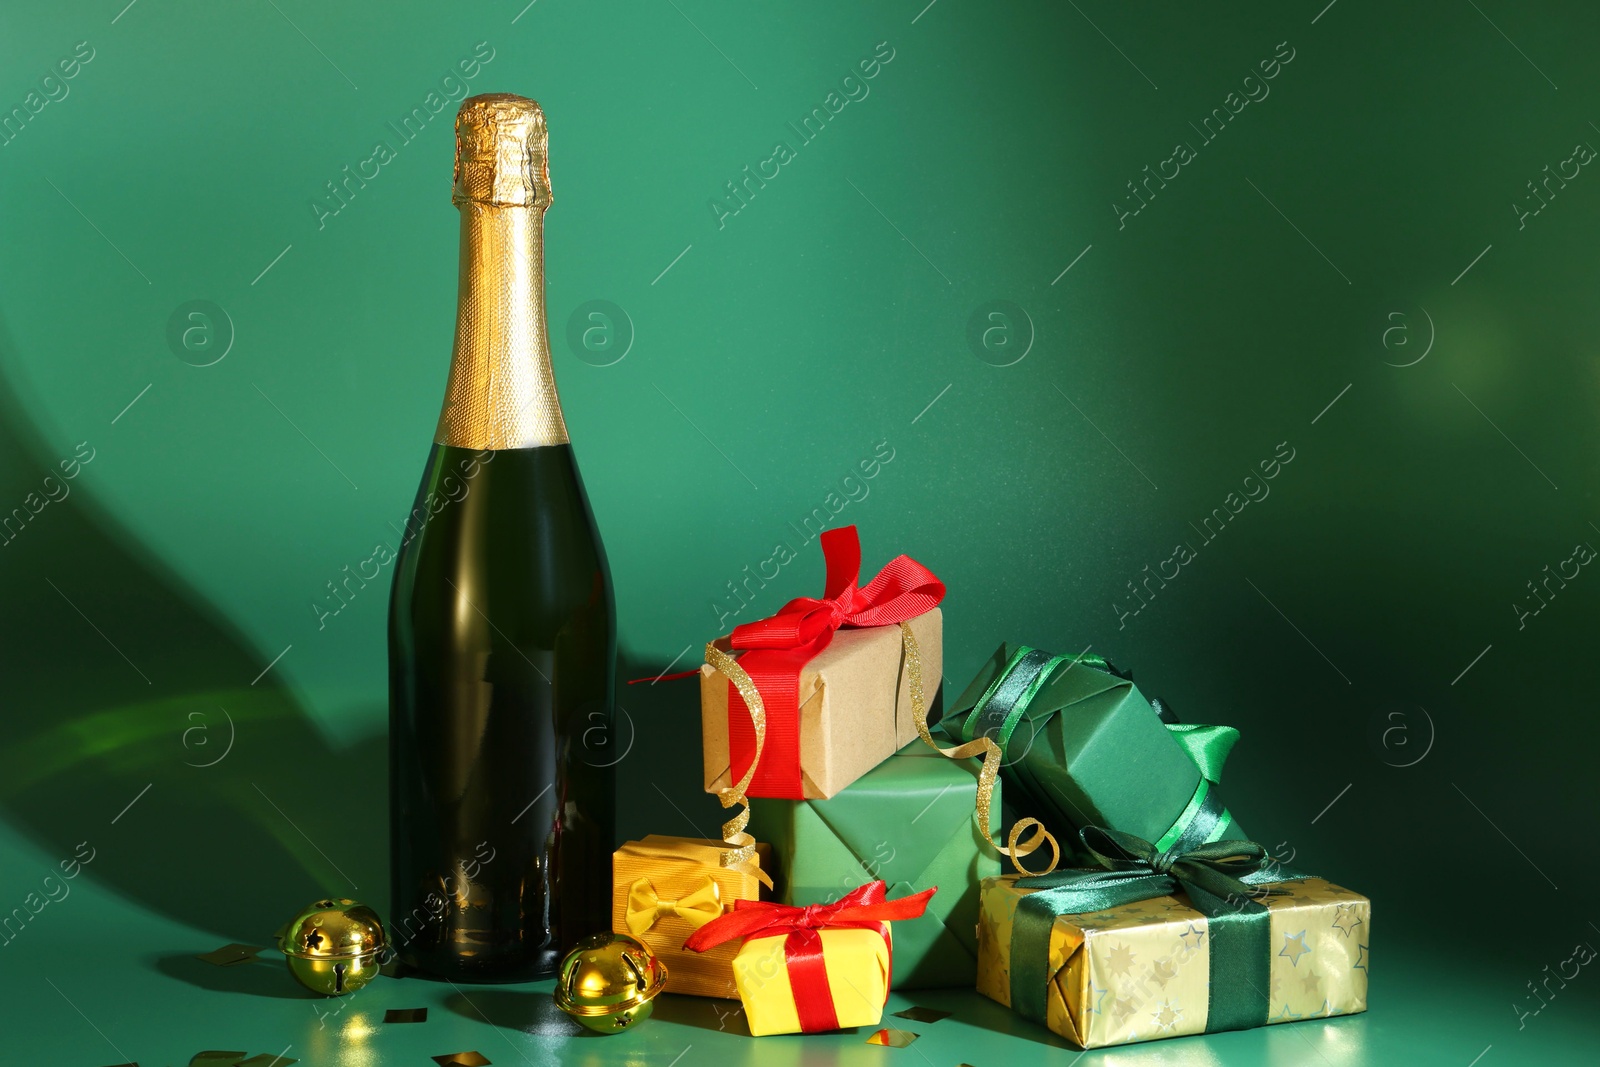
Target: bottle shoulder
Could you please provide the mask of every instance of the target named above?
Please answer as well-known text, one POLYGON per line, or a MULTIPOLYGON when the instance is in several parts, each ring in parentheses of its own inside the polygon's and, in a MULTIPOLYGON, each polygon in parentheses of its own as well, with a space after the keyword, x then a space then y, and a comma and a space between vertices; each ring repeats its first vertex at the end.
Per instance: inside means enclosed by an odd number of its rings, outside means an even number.
POLYGON ((449 615, 464 603, 470 612, 486 613, 499 627, 546 635, 584 619, 586 625, 610 625, 615 603, 608 564, 569 445, 481 453, 436 444, 413 507, 403 523, 391 606, 398 618, 449 615))

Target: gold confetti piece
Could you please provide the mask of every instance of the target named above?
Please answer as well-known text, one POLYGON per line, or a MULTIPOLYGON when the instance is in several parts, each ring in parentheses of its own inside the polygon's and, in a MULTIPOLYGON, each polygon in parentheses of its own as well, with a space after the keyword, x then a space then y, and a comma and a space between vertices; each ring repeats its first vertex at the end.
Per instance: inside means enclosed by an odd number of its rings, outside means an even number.
POLYGON ((256 946, 235 943, 227 945, 208 953, 196 956, 196 958, 217 966, 230 966, 257 960, 257 955, 262 949, 256 946))
POLYGON ((442 1067, 487 1067, 493 1062, 477 1051, 467 1051, 431 1057, 442 1067))
POLYGON ((428 1008, 387 1009, 384 1020, 385 1024, 394 1023, 422 1023, 427 1021, 428 1008))
POLYGON ((908 1031, 887 1028, 877 1030, 867 1039, 867 1043, 877 1045, 902 1049, 918 1039, 919 1035, 908 1031))
POLYGON ((952 1015, 953 1013, 938 1009, 920 1006, 914 1006, 904 1010, 892 1013, 896 1017, 903 1018, 913 1022, 924 1023, 934 1023, 952 1015))
POLYGON ((225 1051, 211 1050, 197 1053, 189 1062, 189 1067, 232 1067, 250 1054, 246 1051, 225 1051))
POLYGON ((238 1061, 233 1067, 286 1067, 299 1061, 281 1054, 276 1055, 262 1054, 243 1060, 238 1061))

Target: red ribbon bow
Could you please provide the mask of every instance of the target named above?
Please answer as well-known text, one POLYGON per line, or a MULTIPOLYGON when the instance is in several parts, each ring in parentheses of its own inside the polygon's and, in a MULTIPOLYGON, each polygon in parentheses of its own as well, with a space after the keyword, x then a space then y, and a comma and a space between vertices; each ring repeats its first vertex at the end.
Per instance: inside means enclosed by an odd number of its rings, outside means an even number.
MULTIPOLYGON (((790 601, 773 616, 736 627, 729 642, 733 649, 747 650, 738 661, 762 695, 767 715, 767 731, 762 760, 746 793, 750 796, 803 799, 799 744, 798 693, 800 671, 805 663, 828 646, 835 631, 844 627, 867 627, 903 623, 939 605, 946 587, 933 572, 904 554, 894 557, 865 587, 858 587, 861 560, 858 533, 853 525, 822 532, 820 540, 827 565, 824 598, 801 597, 790 601)), ((755 756, 755 729, 742 696, 730 681, 728 695, 731 780, 740 781, 755 756)))
POLYGON ((889 972, 885 977, 886 994, 892 978, 892 943, 887 922, 921 917, 937 886, 893 901, 886 900, 887 884, 879 880, 858 887, 834 903, 799 907, 764 901, 736 900, 735 910, 709 922, 688 938, 684 947, 701 952, 732 940, 787 934, 784 946, 786 966, 802 1033, 822 1032, 839 1029, 819 931, 826 929, 875 929, 884 939, 890 958, 889 972))

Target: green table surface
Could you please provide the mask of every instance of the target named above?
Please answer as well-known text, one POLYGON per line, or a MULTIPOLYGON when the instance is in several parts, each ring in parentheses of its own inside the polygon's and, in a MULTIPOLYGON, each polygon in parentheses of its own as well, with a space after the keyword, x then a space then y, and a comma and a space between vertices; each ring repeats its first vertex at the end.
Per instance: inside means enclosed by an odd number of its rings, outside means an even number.
MULTIPOLYGON (((496 1065, 556 1063, 640 1067, 755 1065, 994 1067, 1011 1064, 1337 1065, 1398 1064, 1480 1065, 1592 1063, 1600 1029, 1600 980, 1582 971, 1540 1012, 1519 1029, 1511 1004, 1548 961, 1553 972, 1566 954, 1507 961, 1493 951, 1515 930, 1532 928, 1539 945, 1547 944, 1538 915, 1516 908, 1478 928, 1450 921, 1417 931, 1410 941, 1377 911, 1368 1013, 1081 1053, 1063 1040, 969 990, 929 990, 891 996, 883 1023, 921 1035, 903 1050, 867 1045, 868 1029, 823 1035, 749 1038, 735 1002, 663 994, 653 1017, 635 1031, 613 1036, 588 1035, 553 1006, 550 981, 522 985, 458 987, 426 979, 382 977, 346 998, 319 998, 297 986, 274 951, 263 952, 260 962, 220 967, 193 958, 227 943, 227 937, 155 915, 80 877, 67 899, 49 905, 0 954, 0 1064, 101 1067, 135 1061, 143 1067, 182 1067, 199 1050, 225 1049, 285 1055, 319 1067, 428 1067, 432 1056, 476 1049, 496 1065), (887 1014, 915 1004, 953 1012, 932 1025, 908 1022, 887 1014), (383 1024, 386 1009, 428 1007, 424 1024, 383 1024)), ((29 862, 46 860, 0 832, 0 840, 29 862)), ((240 867, 240 882, 273 874, 240 867)), ((137 804, 118 825, 140 818, 137 804)), ((251 944, 264 944, 271 932, 259 931, 251 944)))

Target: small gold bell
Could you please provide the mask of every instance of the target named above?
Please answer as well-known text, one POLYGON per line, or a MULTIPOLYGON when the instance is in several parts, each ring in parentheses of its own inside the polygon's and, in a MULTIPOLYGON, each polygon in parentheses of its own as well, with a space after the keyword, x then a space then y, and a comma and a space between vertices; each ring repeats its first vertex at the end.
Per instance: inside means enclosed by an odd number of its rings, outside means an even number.
POLYGON ((331 996, 343 995, 365 986, 378 972, 386 945, 384 930, 376 913, 370 908, 353 900, 328 898, 317 901, 303 909, 278 933, 278 944, 290 971, 300 983, 315 992, 331 996))
POLYGON ((554 994, 556 1005, 591 1031, 607 1034, 629 1029, 650 1016, 655 996, 665 987, 668 969, 646 946, 628 935, 608 932, 587 936, 564 956, 559 969, 554 994))

